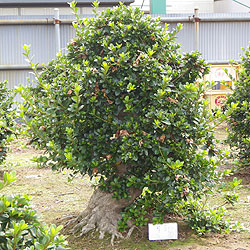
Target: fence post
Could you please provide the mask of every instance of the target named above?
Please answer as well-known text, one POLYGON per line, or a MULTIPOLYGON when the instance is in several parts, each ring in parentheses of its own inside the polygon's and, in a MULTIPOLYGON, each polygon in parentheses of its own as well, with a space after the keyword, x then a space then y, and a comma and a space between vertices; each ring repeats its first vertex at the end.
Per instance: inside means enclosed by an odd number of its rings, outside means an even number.
POLYGON ((56 42, 55 40, 56 44, 56 55, 59 51, 60 53, 61 48, 60 33, 60 22, 61 24, 59 13, 59 9, 57 8, 54 9, 55 13, 54 21, 55 27, 55 38, 56 42))
POLYGON ((199 50, 199 25, 200 19, 198 15, 198 10, 200 9, 196 8, 194 10, 194 24, 195 28, 194 26, 195 30, 195 41, 194 39, 195 43, 194 46, 195 50, 199 50))

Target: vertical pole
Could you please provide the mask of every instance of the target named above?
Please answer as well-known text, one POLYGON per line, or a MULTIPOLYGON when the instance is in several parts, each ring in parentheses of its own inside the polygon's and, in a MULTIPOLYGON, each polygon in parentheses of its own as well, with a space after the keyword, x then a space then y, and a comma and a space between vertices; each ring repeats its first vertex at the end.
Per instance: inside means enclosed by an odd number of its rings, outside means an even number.
POLYGON ((196 8, 194 10, 194 16, 195 32, 195 50, 199 50, 199 25, 200 19, 198 15, 198 10, 200 9, 196 8))
POLYGON ((55 13, 54 21, 55 25, 55 32, 56 48, 56 55, 59 51, 60 53, 61 48, 60 33, 60 23, 61 23, 59 15, 59 9, 57 8, 54 9, 55 13))
POLYGON ((140 10, 141 8, 141 11, 144 5, 145 0, 143 0, 141 6, 140 10))

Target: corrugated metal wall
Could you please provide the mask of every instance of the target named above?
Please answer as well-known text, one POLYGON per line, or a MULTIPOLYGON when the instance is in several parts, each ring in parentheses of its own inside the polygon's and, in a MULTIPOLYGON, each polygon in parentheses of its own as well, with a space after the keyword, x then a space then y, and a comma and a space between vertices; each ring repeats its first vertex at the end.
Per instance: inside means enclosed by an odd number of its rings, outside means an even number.
MULTIPOLYGON (((181 51, 184 52, 190 52, 196 49, 194 47, 195 41, 195 33, 194 24, 185 22, 185 23, 181 24, 183 25, 183 29, 177 34, 176 42, 181 44, 181 51)), ((177 22, 175 23, 170 23, 169 26, 169 30, 171 31, 176 28, 177 22)))
POLYGON ((45 63, 52 59, 55 55, 54 30, 54 25, 3 25, 0 28, 1 35, 0 52, 0 65, 20 65, 25 64, 24 56, 22 55, 23 51, 23 44, 32 44, 32 51, 31 53, 35 55, 35 61, 39 61, 41 63, 45 63))
MULTIPOLYGON (((30 69, 24 69, 28 64, 24 55, 23 45, 26 44, 31 45, 31 50, 30 54, 34 56, 33 61, 35 63, 44 64, 56 57, 55 28, 54 24, 41 24, 37 25, 31 24, 13 24, 1 25, 0 23, 0 81, 8 80, 8 87, 13 89, 20 84, 24 85, 28 84, 27 77, 34 81, 34 75, 30 69), (17 68, 21 66, 21 70, 17 68)), ((69 24, 61 24, 60 27, 61 49, 66 48, 67 44, 75 35, 74 28, 69 24)), ((52 20, 52 16, 44 17, 29 16, 15 17, 11 16, 4 19, 0 18, 0 20, 15 20, 19 19, 24 20, 52 20)), ((18 95, 15 100, 20 101, 20 97, 18 95)), ((73 20, 73 16, 69 17, 73 20)))
POLYGON ((200 50, 203 56, 207 61, 218 62, 222 61, 235 60, 239 60, 239 54, 242 53, 242 47, 247 49, 250 39, 250 22, 205 22, 200 24, 200 35, 199 39, 200 41, 200 50))
MULTIPOLYGON (((249 44, 250 40, 250 19, 249 22, 199 22, 199 50, 202 54, 202 55, 208 63, 212 63, 223 64, 230 60, 234 60, 238 61, 240 58, 239 56, 242 52, 242 48, 247 48, 249 44)), ((181 44, 181 52, 189 52, 195 50, 195 29, 193 23, 183 23, 183 28, 177 35, 177 42, 181 44)), ((171 30, 175 28, 177 24, 170 24, 169 29, 171 30)))
MULTIPOLYGON (((31 44, 31 54, 34 55, 34 62, 46 63, 56 56, 55 31, 55 26, 52 21, 53 16, 4 16, 0 17, 0 81, 8 80, 8 87, 13 88, 20 84, 27 84, 26 76, 32 76, 29 69, 15 70, 15 66, 28 65, 23 54, 23 44, 31 44), (2 23, 11 19, 34 20, 48 20, 48 24, 4 24, 2 23), (8 66, 12 66, 12 70, 7 70, 8 66)), ((199 49, 206 61, 213 63, 224 63, 230 60, 239 60, 239 53, 242 53, 241 47, 247 48, 250 40, 250 13, 240 14, 200 14, 199 31, 199 49)), ((195 25, 192 18, 192 14, 170 14, 166 15, 161 15, 163 21, 169 23, 169 30, 173 29, 179 22, 183 23, 183 29, 177 34, 177 42, 181 44, 181 52, 189 52, 195 50, 195 25)), ((61 44, 61 48, 65 48, 68 42, 73 38, 75 34, 74 30, 69 22, 65 23, 64 20, 73 20, 73 16, 61 16, 62 23, 60 26, 61 44)))

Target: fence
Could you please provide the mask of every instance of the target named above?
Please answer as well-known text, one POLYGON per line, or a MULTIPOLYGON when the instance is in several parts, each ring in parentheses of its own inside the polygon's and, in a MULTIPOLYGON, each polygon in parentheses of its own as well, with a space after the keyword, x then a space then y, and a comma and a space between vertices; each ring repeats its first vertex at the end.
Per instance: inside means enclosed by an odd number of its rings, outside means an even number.
MULTIPOLYGON (((34 63, 45 64, 56 56, 60 45, 63 51, 68 42, 74 37, 75 33, 72 24, 74 16, 59 16, 54 16, 0 16, 0 81, 8 80, 8 87, 13 88, 20 84, 27 84, 27 77, 33 78, 25 58, 22 54, 23 50, 22 48, 24 44, 31 44, 31 54, 34 55, 34 63)), ((177 42, 181 44, 181 52, 190 52, 196 49, 200 51, 207 62, 213 64, 227 64, 229 60, 239 60, 239 55, 242 47, 247 48, 250 38, 250 13, 241 13, 239 14, 202 14, 198 15, 176 14, 161 15, 162 23, 168 23, 170 30, 176 27, 177 23, 183 23, 183 29, 177 34, 177 42)), ((152 15, 153 19, 156 16, 152 15)))

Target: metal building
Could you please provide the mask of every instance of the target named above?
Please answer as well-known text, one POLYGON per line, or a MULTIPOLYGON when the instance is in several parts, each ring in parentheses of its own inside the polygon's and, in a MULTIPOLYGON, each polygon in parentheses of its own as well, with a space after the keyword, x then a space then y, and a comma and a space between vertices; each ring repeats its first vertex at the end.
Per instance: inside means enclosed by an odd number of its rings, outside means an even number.
MULTIPOLYGON (((63 51, 67 44, 74 36, 74 30, 72 26, 72 22, 75 18, 71 15, 60 15, 60 17, 49 15, 38 15, 12 16, 0 16, 0 81, 8 80, 8 87, 13 88, 18 85, 27 83, 27 76, 33 77, 22 53, 24 44, 31 44, 31 54, 34 55, 34 63, 45 64, 56 56, 59 46, 63 51)), ((197 15, 191 14, 169 14, 161 16, 163 23, 169 23, 169 30, 174 29, 178 22, 183 24, 183 28, 177 35, 177 42, 181 44, 181 52, 190 52, 196 49, 200 51, 207 62, 213 64, 227 64, 229 60, 239 60, 242 47, 247 49, 250 39, 250 13, 232 13, 222 14, 218 13, 204 14, 202 13, 197 15)))
MULTIPOLYGON (((69 0, 0 0, 0 15, 14 15, 18 16, 29 15, 54 15, 54 8, 59 8, 61 14, 67 15, 71 15, 72 11, 70 10, 68 2, 70 2, 73 0, 67 1, 69 0)), ((93 0, 77 0, 77 5, 80 14, 91 14, 93 9, 92 7, 93 3, 93 0)), ((99 8, 100 12, 108 7, 111 7, 119 4, 120 1, 127 5, 133 3, 135 0, 99 0, 99 8)))
MULTIPOLYGON (((165 9, 165 13, 188 13, 192 12, 194 8, 199 8, 201 13, 225 13, 238 12, 236 13, 243 12, 250 12, 250 0, 165 0, 165 8, 161 6, 160 0, 135 0, 132 5, 141 9, 146 13, 157 13, 152 11, 152 3, 159 6, 160 10, 165 9)), ((161 11, 156 14, 162 13, 161 11)))

